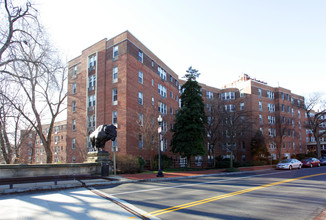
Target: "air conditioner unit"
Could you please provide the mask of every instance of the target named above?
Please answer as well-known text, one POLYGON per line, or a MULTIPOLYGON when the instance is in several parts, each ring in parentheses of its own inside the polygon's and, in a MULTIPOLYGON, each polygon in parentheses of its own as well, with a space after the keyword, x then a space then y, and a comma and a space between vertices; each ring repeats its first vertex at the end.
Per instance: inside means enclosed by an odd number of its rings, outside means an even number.
POLYGON ((56 145, 59 143, 55 142, 56 145))

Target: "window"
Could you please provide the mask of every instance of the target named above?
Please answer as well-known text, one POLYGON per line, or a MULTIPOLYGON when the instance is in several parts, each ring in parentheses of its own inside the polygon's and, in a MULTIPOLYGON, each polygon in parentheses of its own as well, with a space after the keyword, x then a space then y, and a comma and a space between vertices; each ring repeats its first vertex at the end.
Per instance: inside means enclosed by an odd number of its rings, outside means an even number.
POLYGON ((76 64, 73 68, 73 75, 76 76, 77 74, 77 66, 76 64))
POLYGON ((154 97, 152 97, 152 103, 153 107, 155 102, 154 101, 154 97))
POLYGON ((118 56, 118 46, 114 46, 113 49, 113 58, 117 58, 118 56))
POLYGON ((170 114, 173 115, 173 107, 170 107, 170 114))
POLYGON ((166 71, 162 68, 158 66, 158 74, 161 78, 162 80, 166 80, 166 71))
POLYGON ((94 70, 95 69, 96 61, 96 54, 94 54, 88 57, 88 66, 89 70, 94 70))
POLYGON ((72 94, 76 94, 76 83, 73 83, 72 94))
POLYGON ((112 125, 113 123, 116 127, 117 123, 117 111, 113 111, 112 114, 112 125))
POLYGON ((173 93, 174 92, 170 91, 170 98, 174 99, 173 98, 173 93))
POLYGON ((72 149, 75 149, 76 145, 75 147, 76 143, 76 139, 74 137, 72 140, 72 149))
POLYGON ((212 99, 213 97, 213 92, 207 91, 206 92, 206 98, 208 99, 212 99))
POLYGON ((262 111, 262 102, 259 102, 259 111, 262 111))
POLYGON ((92 115, 88 117, 88 127, 95 127, 96 126, 95 122, 96 124, 96 120, 95 115, 92 115))
POLYGON ((240 103, 240 110, 244 110, 244 103, 240 103))
POLYGON ((139 148, 143 148, 143 138, 142 134, 139 134, 139 148))
POLYGON ((140 105, 143 105, 143 94, 144 93, 140 92, 138 94, 138 100, 140 105))
POLYGON ((263 119, 262 115, 259 115, 259 120, 260 124, 263 124, 263 119))
POLYGON ((281 92, 281 99, 284 100, 284 94, 285 93, 281 92))
POLYGON ((298 117, 300 120, 301 117, 301 113, 299 109, 298 111, 298 117))
POLYGON ((142 64, 143 62, 143 53, 140 49, 138 52, 138 59, 142 64))
POLYGON ((112 91, 112 97, 113 105, 117 105, 118 100, 117 99, 118 91, 117 93, 117 88, 114 88, 112 91))
POLYGON ((140 113, 138 115, 139 121, 138 119, 139 125, 139 126, 143 126, 143 115, 144 114, 140 113))
POLYGON ((96 102, 96 95, 91 95, 90 97, 89 95, 88 103, 88 107, 90 107, 95 106, 96 102))
POLYGON ((275 124, 275 117, 273 116, 268 116, 268 123, 271 124, 275 124))
POLYGON ((260 131, 263 136, 263 128, 260 128, 260 131))
POLYGON ((114 67, 113 69, 112 78, 112 82, 114 83, 118 82, 118 67, 114 67))
POLYGON ((272 113, 275 112, 275 104, 272 104, 268 103, 268 111, 272 113))
POLYGON ((225 111, 232 112, 235 110, 235 106, 231 104, 229 105, 224 105, 225 109, 225 111))
POLYGON ((259 94, 259 98, 263 97, 262 96, 262 91, 259 87, 258 92, 259 94))
POLYGON ((76 101, 72 101, 72 112, 76 112, 76 101))
POLYGON ((93 76, 89 76, 88 79, 89 84, 88 87, 90 90, 94 90, 96 83, 96 75, 91 75, 93 76))
POLYGON ((154 79, 152 79, 152 85, 154 88, 154 79))
POLYGON ((275 99, 274 98, 274 92, 270 91, 267 91, 267 95, 270 99, 271 100, 275 99))
POLYGON ((139 75, 138 79, 139 83, 143 84, 143 74, 140 70, 139 72, 138 76, 139 75))
POLYGON ((162 113, 162 114, 166 114, 167 112, 167 105, 161 102, 159 102, 158 109, 158 111, 162 113))
POLYGON ((235 98, 235 92, 224 92, 226 93, 222 93, 222 100, 234 100, 235 98))
POLYGON ((167 97, 167 91, 166 87, 165 87, 160 84, 158 84, 158 93, 163 97, 167 97))
POLYGON ((154 67, 154 61, 152 59, 152 67, 154 67))
POLYGON ((72 131, 74 131, 76 127, 74 126, 76 126, 76 122, 74 118, 72 121, 72 131))

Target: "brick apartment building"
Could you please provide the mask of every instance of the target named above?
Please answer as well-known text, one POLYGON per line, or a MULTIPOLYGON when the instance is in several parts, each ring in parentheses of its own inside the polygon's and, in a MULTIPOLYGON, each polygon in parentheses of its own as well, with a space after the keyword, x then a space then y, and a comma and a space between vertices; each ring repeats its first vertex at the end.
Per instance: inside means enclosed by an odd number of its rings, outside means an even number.
MULTIPOLYGON (((53 155, 53 159, 52 163, 66 163, 67 153, 66 149, 67 127, 67 121, 65 120, 63 121, 55 122, 53 129, 53 132, 51 138, 51 148, 53 155)), ((39 135, 36 135, 35 148, 33 159, 33 163, 38 164, 42 164, 46 163, 46 154, 43 145, 38 136, 39 135)), ((43 127, 43 131, 47 133, 49 129, 49 125, 44 125, 43 127)))
POLYGON ((268 144, 269 151, 274 159, 279 159, 279 156, 289 158, 293 155, 302 153, 306 153, 306 130, 305 126, 307 119, 305 116, 304 101, 304 97, 294 94, 290 90, 280 87, 272 87, 261 81, 251 78, 246 73, 242 77, 230 84, 225 86, 224 88, 237 88, 240 94, 249 94, 248 98, 244 104, 243 102, 243 108, 249 110, 255 120, 253 130, 260 130, 268 144))
MULTIPOLYGON (((20 132, 21 146, 19 150, 17 161, 18 163, 35 164, 41 164, 46 163, 46 154, 42 143, 39 137, 34 130, 21 130, 20 132)), ((53 132, 51 138, 51 148, 53 155, 53 159, 52 163, 66 163, 67 154, 66 153, 66 133, 67 121, 65 120, 63 121, 55 122, 53 132)), ((48 133, 49 127, 47 123, 43 128, 44 133, 48 133)))
POLYGON ((31 164, 35 162, 34 154, 35 152, 35 139, 36 135, 35 132, 28 130, 20 130, 20 137, 21 143, 17 157, 17 162, 20 163, 31 164))
POLYGON ((127 31, 111 39, 104 39, 82 51, 81 55, 69 62, 68 98, 67 137, 67 162, 83 162, 86 158, 86 153, 92 149, 87 136, 100 124, 114 124, 117 128, 117 140, 113 142, 107 142, 105 149, 110 152, 112 145, 116 145, 119 153, 125 154, 140 155, 148 159, 149 153, 144 146, 145 136, 154 130, 156 135, 152 134, 153 144, 158 137, 156 124, 160 113, 163 117, 163 130, 166 131, 163 141, 165 150, 169 144, 171 139, 170 127, 173 122, 175 113, 179 105, 179 91, 178 76, 154 54, 130 33, 127 31), (143 125, 146 119, 154 125, 153 129, 144 130, 143 125))
MULTIPOLYGON (((67 136, 67 152, 66 163, 85 161, 87 152, 92 150, 87 136, 101 124, 113 124, 117 126, 118 137, 116 141, 107 143, 105 149, 110 152, 113 145, 117 146, 118 152, 124 154, 141 155, 149 160, 150 152, 145 146, 145 136, 152 131, 153 146, 157 136, 157 123, 156 119, 160 113, 164 119, 163 125, 165 133, 164 138, 164 149, 168 155, 172 156, 168 149, 172 135, 169 131, 174 122, 174 115, 179 106, 179 82, 184 84, 172 70, 130 33, 126 31, 111 39, 104 39, 82 51, 81 55, 75 58, 69 62, 67 136), (146 130, 145 121, 150 121, 154 126, 146 130)), ((291 93, 290 90, 279 87, 272 87, 261 81, 254 79, 245 74, 240 79, 220 89, 201 84, 205 102, 213 98, 217 98, 226 101, 230 101, 230 106, 238 99, 242 99, 245 94, 246 99, 240 104, 242 108, 252 112, 252 116, 255 120, 252 130, 262 132, 268 144, 268 148, 273 157, 278 160, 279 150, 282 157, 290 157, 294 154, 306 153, 306 131, 304 126, 306 119, 303 107, 304 103, 304 97, 291 93)), ((237 156, 237 160, 250 161, 250 145, 248 140, 242 144, 241 150, 237 156)), ((227 151, 222 147, 218 147, 217 155, 227 155, 227 151)))

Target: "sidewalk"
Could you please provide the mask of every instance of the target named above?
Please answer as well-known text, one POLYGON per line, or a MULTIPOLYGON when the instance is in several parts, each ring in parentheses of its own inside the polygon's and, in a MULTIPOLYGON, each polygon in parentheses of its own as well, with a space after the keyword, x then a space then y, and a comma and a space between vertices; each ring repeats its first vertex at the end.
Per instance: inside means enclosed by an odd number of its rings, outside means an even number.
MULTIPOLYGON (((14 184, 11 190, 9 185, 0 185, 0 195, 15 193, 34 191, 54 190, 63 189, 83 187, 90 187, 104 185, 118 184, 139 182, 158 181, 166 181, 174 179, 189 178, 204 176, 208 176, 226 174, 225 169, 212 169, 210 170, 189 171, 179 172, 164 172, 164 177, 156 177, 157 173, 147 173, 127 174, 123 174, 116 176, 108 176, 113 180, 103 179, 99 176, 98 179, 71 180, 66 180, 58 181, 56 185, 53 181, 43 182, 28 183, 14 184)), ((255 167, 246 167, 238 168, 241 172, 250 171, 255 171, 271 169, 271 166, 259 166, 255 167)))

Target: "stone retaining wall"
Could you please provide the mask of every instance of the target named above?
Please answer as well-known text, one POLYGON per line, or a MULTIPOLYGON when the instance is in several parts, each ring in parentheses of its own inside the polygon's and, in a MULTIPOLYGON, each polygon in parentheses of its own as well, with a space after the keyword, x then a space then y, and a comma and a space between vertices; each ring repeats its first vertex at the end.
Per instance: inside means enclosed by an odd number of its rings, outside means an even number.
POLYGON ((44 164, 20 165, 16 164, 10 165, 0 165, 0 178, 28 177, 50 176, 69 175, 88 175, 97 174, 101 172, 101 167, 99 163, 76 163, 74 164, 44 164))

